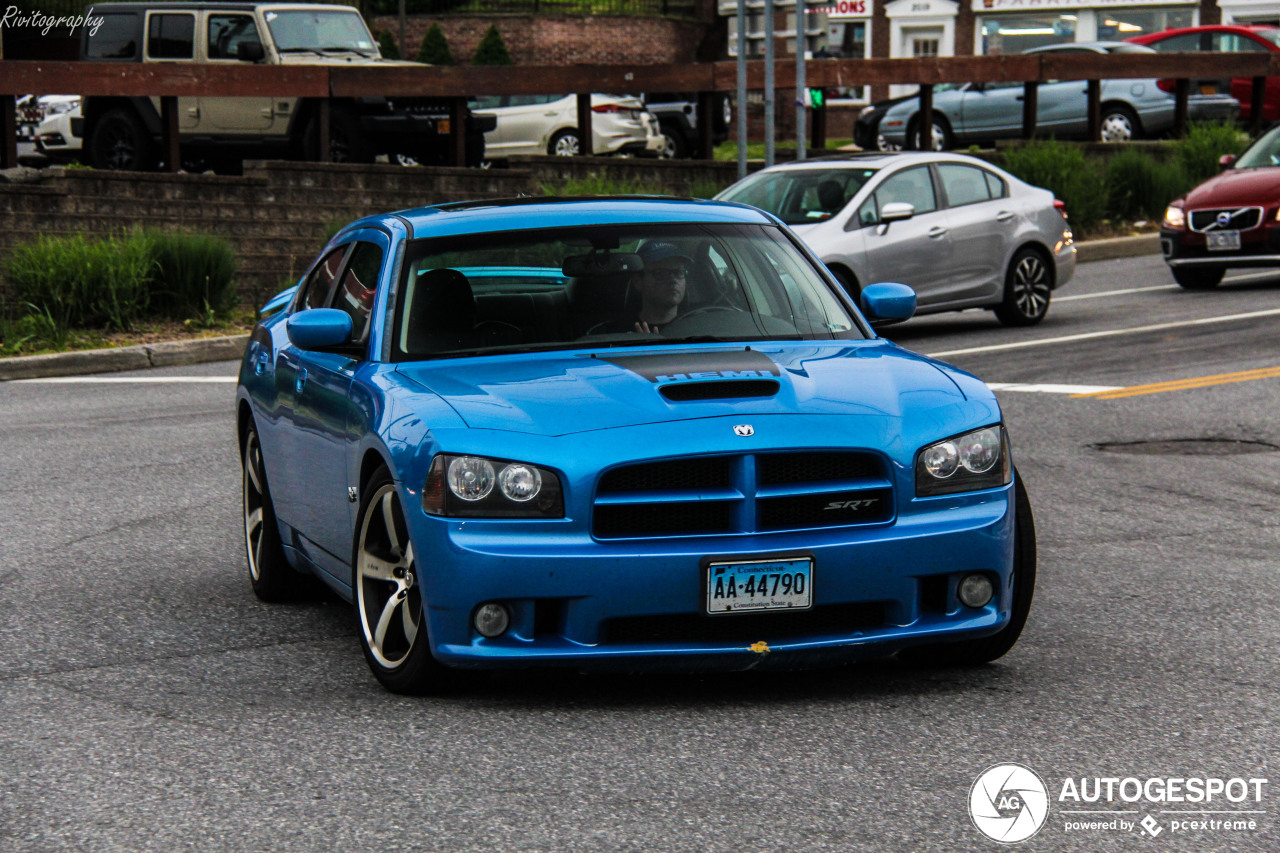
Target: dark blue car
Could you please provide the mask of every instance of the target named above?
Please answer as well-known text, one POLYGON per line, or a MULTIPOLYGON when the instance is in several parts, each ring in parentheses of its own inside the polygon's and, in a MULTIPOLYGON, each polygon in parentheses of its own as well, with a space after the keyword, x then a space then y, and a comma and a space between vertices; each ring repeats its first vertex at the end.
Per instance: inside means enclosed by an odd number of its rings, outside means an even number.
POLYGON ((236 399, 248 564, 254 592, 267 601, 289 598, 310 573, 353 603, 364 653, 376 677, 393 692, 428 692, 445 687, 463 669, 545 666, 622 670, 725 670, 819 666, 900 653, 933 662, 979 663, 1010 650, 1028 617, 1036 570, 1033 521, 995 397, 977 378, 879 339, 869 323, 903 320, 915 310, 912 291, 894 283, 867 286, 861 314, 824 267, 779 220, 754 208, 727 203, 617 198, 459 203, 369 217, 345 227, 254 332, 244 357, 236 399))

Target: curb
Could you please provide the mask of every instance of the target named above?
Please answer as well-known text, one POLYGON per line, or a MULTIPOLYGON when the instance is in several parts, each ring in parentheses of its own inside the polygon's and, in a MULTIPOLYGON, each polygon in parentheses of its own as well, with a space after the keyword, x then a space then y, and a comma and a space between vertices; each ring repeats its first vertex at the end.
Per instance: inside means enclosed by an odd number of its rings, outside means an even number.
POLYGON ((187 365, 214 361, 237 360, 241 357, 249 339, 248 334, 133 346, 114 349, 92 350, 0 359, 0 381, 44 378, 187 365))
MULTIPOLYGON (((160 343, 119 348, 0 359, 0 381, 42 378, 176 366, 216 361, 237 360, 241 357, 249 339, 249 334, 160 343)), ((1081 263, 1160 253, 1159 234, 1154 234, 1082 242, 1077 244, 1077 262, 1081 263)))

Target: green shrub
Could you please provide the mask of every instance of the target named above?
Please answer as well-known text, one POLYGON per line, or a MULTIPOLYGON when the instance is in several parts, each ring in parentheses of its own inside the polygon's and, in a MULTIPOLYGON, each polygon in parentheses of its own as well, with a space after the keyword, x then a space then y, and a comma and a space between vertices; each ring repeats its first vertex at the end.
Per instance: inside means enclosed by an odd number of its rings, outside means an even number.
POLYGON ((438 24, 433 23, 426 32, 417 55, 417 61, 433 65, 446 66, 451 66, 455 65, 446 37, 438 24))
POLYGON ((152 306, 156 313, 179 319, 227 314, 238 304, 235 286, 235 255, 230 245, 223 239, 205 235, 153 233, 147 235, 155 262, 154 277, 151 290, 152 306))
POLYGON ((119 329, 128 329, 147 310, 149 285, 154 265, 147 238, 135 235, 89 240, 81 235, 62 237, 45 236, 12 250, 5 265, 5 275, 15 302, 30 306, 33 313, 43 314, 61 328, 100 326, 119 329))
POLYGON ((1160 220, 1168 203, 1185 191, 1186 179, 1181 165, 1176 161, 1159 163, 1147 152, 1132 148, 1127 148, 1115 154, 1107 163, 1104 171, 1107 200, 1106 214, 1108 218, 1128 220, 1160 220))
POLYGON ((669 194, 669 190, 654 180, 648 180, 635 177, 617 177, 593 171, 584 176, 571 178, 559 183, 545 182, 540 186, 545 195, 566 197, 608 195, 662 195, 669 194))
POLYGON ((383 29, 377 35, 379 49, 383 58, 396 60, 400 59, 400 51, 395 38, 389 30, 383 29))
POLYGON ((1081 230, 1091 228, 1105 217, 1105 193, 1100 191, 1101 174, 1096 162, 1087 158, 1079 147, 1069 145, 1053 140, 1043 140, 1008 149, 1004 154, 1004 165, 1007 170, 1027 183, 1050 190, 1065 204, 1073 229, 1081 230))
POLYGON ((1185 137, 1171 142, 1172 160, 1181 168, 1186 184, 1184 191, 1215 175, 1220 171, 1219 158, 1227 154, 1238 155, 1249 141, 1236 125, 1228 123, 1191 123, 1185 137))
POLYGON ((478 66, 509 66, 515 64, 495 24, 491 24, 477 47, 472 60, 472 64, 478 66))

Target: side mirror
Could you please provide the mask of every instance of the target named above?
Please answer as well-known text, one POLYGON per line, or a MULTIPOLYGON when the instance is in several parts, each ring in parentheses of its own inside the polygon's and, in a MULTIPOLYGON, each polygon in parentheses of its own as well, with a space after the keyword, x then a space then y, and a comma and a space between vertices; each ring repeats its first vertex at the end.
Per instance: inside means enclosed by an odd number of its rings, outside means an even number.
POLYGON ((872 324, 878 326, 901 322, 911 318, 915 314, 916 304, 916 295, 912 288, 900 283, 884 282, 870 285, 863 289, 861 296, 861 306, 864 313, 872 324))
POLYGON ((286 332, 291 343, 302 350, 322 350, 351 344, 352 326, 352 319, 346 312, 331 308, 317 308, 298 312, 286 319, 286 332))
POLYGON ((261 42, 253 41, 246 41, 238 43, 237 50, 237 61, 255 63, 262 61, 265 57, 265 51, 261 42))
POLYGON ((1236 160, 1236 155, 1227 154, 1221 156, 1218 162, 1221 170, 1225 170, 1231 168, 1234 164, 1236 160))
POLYGON ((913 204, 902 202, 892 202, 884 205, 880 210, 879 214, 881 223, 886 224, 897 221, 902 221, 914 217, 916 211, 913 204))

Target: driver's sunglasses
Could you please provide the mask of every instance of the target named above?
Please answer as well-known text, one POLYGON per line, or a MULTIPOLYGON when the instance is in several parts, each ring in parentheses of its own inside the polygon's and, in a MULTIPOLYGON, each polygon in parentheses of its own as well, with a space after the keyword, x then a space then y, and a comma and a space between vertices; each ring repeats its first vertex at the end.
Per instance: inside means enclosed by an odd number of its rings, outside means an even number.
POLYGON ((645 272, 649 274, 656 280, 662 282, 669 282, 685 278, 688 272, 686 266, 675 266, 677 267, 655 268, 647 269, 645 272))

